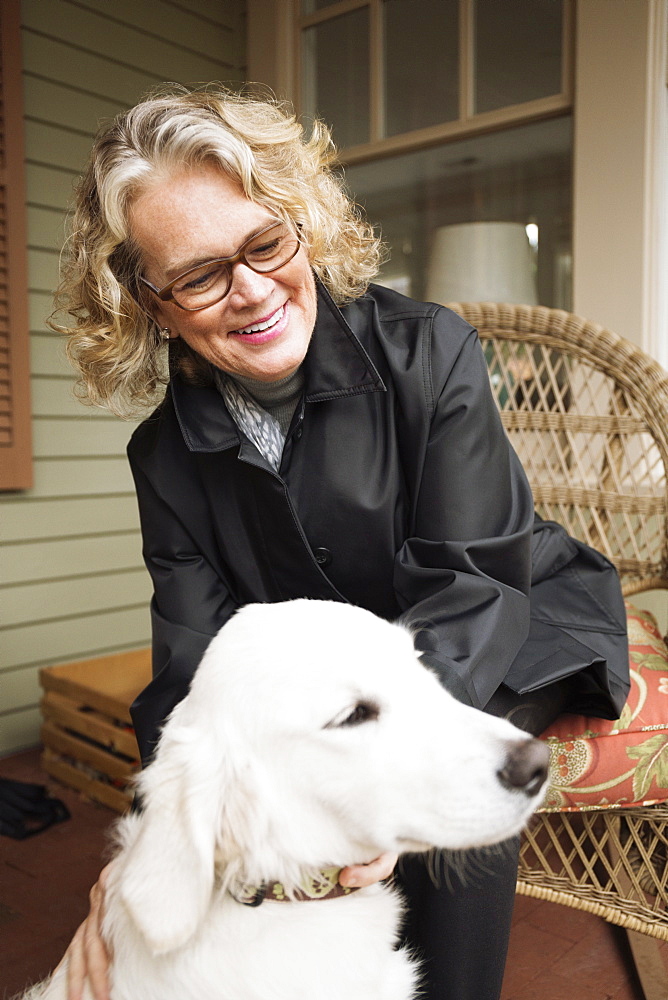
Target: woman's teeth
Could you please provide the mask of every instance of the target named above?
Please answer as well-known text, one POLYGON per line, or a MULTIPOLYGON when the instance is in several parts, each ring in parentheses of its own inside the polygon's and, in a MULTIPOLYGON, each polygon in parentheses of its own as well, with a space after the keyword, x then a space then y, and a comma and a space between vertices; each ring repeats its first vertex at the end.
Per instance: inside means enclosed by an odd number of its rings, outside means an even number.
POLYGON ((282 318, 284 311, 284 305, 264 322, 254 324, 244 328, 240 328, 236 333, 243 334, 249 334, 257 332, 261 332, 276 324, 282 318))

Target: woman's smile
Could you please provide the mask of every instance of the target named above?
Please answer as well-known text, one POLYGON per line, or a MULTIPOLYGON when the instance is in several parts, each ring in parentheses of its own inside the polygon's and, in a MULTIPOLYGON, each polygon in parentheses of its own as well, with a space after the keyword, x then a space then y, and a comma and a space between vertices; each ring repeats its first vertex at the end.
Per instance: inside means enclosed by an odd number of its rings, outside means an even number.
POLYGON ((288 320, 289 304, 287 302, 267 318, 257 321, 229 334, 233 336, 243 336, 246 342, 259 344, 267 342, 282 334, 286 328, 288 320))

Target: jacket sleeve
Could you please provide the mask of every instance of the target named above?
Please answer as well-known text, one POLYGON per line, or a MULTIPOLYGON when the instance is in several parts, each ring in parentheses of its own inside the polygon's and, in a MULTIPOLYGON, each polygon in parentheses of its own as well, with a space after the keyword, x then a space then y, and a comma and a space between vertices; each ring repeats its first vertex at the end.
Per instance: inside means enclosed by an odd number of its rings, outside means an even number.
POLYGON ((177 515, 155 491, 148 478, 133 460, 130 449, 129 458, 136 486, 142 531, 144 559, 153 581, 154 593, 151 604, 153 679, 130 707, 143 762, 147 763, 154 751, 160 728, 175 705, 187 694, 192 677, 211 639, 237 608, 221 574, 202 553, 177 515))
POLYGON ((490 388, 487 368, 475 330, 469 332, 453 363, 447 363, 447 310, 438 310, 432 332, 431 370, 434 395, 433 414, 421 461, 418 487, 414 496, 411 532, 396 556, 394 585, 404 620, 416 633, 416 646, 423 651, 422 660, 436 670, 444 685, 460 700, 482 708, 503 680, 528 633, 533 501, 523 469, 506 436, 490 388))

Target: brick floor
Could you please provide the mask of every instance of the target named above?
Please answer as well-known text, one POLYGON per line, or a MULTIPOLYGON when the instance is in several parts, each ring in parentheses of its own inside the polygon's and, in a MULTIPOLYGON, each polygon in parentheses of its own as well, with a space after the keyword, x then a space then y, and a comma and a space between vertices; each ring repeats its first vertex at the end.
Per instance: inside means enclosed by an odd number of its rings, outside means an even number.
MULTIPOLYGON (((39 768, 39 750, 31 750, 0 761, 0 776, 47 785, 70 809, 73 818, 23 842, 0 836, 0 1000, 8 1000, 15 992, 44 977, 59 960, 88 907, 88 892, 105 860, 108 827, 115 817, 112 812, 49 780, 39 768)), ((592 915, 553 904, 517 896, 502 1000, 643 1000, 624 932, 592 915)), ((668 968, 668 942, 661 944, 662 957, 668 968)))
MULTIPOLYGON (((554 904, 517 896, 510 948, 501 1000, 643 1000, 643 995, 638 982, 624 931, 590 914, 554 904)), ((660 946, 668 967, 668 942, 660 946)))
POLYGON ((22 842, 0 836, 0 999, 6 1000, 20 989, 43 978, 60 960, 74 931, 86 914, 88 907, 88 891, 101 869, 106 845, 106 831, 115 816, 111 811, 50 780, 39 767, 39 750, 32 750, 0 761, 0 776, 28 782, 47 784, 52 792, 66 803, 72 818, 22 842))

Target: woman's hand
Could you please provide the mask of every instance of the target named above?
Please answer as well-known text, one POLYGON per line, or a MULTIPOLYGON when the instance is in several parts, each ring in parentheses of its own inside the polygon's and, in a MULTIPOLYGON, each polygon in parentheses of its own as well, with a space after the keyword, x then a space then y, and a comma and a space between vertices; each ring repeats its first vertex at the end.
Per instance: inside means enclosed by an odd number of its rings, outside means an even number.
POLYGON ((101 935, 102 921, 106 886, 111 865, 107 865, 102 871, 97 882, 89 892, 90 906, 89 914, 77 930, 65 956, 68 962, 67 977, 68 988, 67 1000, 82 1000, 86 983, 96 1000, 110 1000, 109 974, 110 956, 101 935))
POLYGON ((347 866, 340 872, 339 881, 341 885, 352 888, 365 887, 388 878, 395 868, 398 858, 397 854, 385 853, 367 864, 347 866))

